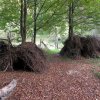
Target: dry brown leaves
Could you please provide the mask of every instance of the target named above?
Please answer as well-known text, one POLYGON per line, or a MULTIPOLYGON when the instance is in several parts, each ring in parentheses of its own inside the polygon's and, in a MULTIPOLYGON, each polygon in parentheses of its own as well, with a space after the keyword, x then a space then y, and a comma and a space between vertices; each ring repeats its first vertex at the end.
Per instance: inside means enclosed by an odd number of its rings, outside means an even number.
MULTIPOLYGON (((13 79, 17 79, 18 81, 18 83, 16 89, 13 93, 9 98, 8 100, 100 100, 100 80, 95 77, 91 70, 92 67, 93 66, 81 60, 69 60, 65 61, 56 60, 58 61, 54 61, 50 62, 50 66, 48 70, 47 70, 42 74, 36 74, 28 72, 4 72, 6 73, 0 72, 0 88, 4 86, 8 83, 13 79)), ((57 59, 55 58, 53 57, 53 59, 57 59)))

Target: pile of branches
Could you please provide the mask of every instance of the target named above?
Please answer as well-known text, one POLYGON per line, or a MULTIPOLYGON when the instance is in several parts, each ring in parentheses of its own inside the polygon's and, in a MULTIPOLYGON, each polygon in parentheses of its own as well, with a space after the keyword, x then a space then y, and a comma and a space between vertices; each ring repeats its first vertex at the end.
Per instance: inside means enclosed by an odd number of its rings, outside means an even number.
POLYGON ((46 58, 42 50, 39 48, 34 44, 30 42, 26 42, 26 43, 20 45, 16 47, 10 46, 9 48, 9 45, 4 43, 4 47, 3 45, 2 47, 3 44, 1 44, 0 53, 0 70, 3 71, 23 71, 21 70, 26 71, 39 72, 43 72, 47 65, 46 60, 46 58))
POLYGON ((61 49, 60 54, 62 56, 75 57, 79 56, 88 57, 94 57, 92 58, 97 57, 98 57, 98 52, 100 52, 100 40, 94 37, 90 36, 86 37, 74 36, 71 40, 67 39, 64 44, 64 47, 61 49))

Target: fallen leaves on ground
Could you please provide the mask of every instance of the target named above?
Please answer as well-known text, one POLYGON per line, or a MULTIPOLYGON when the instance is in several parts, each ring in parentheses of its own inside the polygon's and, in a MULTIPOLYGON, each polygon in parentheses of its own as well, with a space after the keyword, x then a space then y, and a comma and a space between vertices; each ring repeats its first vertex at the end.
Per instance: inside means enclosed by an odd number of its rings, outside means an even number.
POLYGON ((8 100, 100 100, 100 80, 96 78, 91 70, 92 69, 92 65, 88 63, 85 62, 87 61, 80 59, 82 60, 60 60, 60 58, 56 57, 53 56, 49 62, 49 66, 48 70, 45 70, 45 72, 41 74, 37 74, 30 72, 0 72, 0 88, 1 88, 11 81, 13 79, 17 79, 18 83, 16 88, 13 93, 9 98, 8 100))

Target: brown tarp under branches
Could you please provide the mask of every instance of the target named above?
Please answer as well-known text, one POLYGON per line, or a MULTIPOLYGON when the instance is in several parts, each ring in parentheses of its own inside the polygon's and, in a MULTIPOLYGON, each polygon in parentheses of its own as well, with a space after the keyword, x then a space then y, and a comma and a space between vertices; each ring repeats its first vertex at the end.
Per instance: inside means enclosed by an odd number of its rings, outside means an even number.
POLYGON ((44 55, 43 51, 34 44, 30 42, 27 42, 16 47, 10 46, 9 45, 2 42, 0 45, 0 70, 3 71, 27 71, 40 72, 44 71, 47 65, 47 63, 45 55, 44 55))
POLYGON ((91 36, 85 37, 74 36, 72 40, 67 39, 64 44, 64 47, 61 49, 60 54, 61 56, 74 57, 80 56, 87 57, 94 57, 92 58, 96 57, 99 57, 99 55, 98 55, 100 51, 100 41, 96 38, 91 36))

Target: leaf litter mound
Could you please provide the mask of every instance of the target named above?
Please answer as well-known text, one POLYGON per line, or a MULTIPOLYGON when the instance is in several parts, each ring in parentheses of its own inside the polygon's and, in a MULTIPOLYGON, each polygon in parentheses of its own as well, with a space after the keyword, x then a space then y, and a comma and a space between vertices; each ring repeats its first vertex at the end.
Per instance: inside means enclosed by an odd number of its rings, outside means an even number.
POLYGON ((100 51, 100 40, 95 37, 91 36, 86 37, 82 37, 75 35, 71 40, 69 39, 66 40, 64 44, 64 47, 61 49, 60 54, 62 56, 72 57, 73 59, 73 57, 82 56, 88 58, 86 57, 95 58, 100 56, 98 55, 100 51))
POLYGON ((18 47, 15 47, 11 45, 9 45, 3 42, 1 42, 0 47, 0 70, 3 71, 28 71, 37 72, 41 72, 45 70, 47 64, 46 63, 46 58, 42 50, 35 45, 34 43, 28 42, 25 43, 17 46, 18 47))

